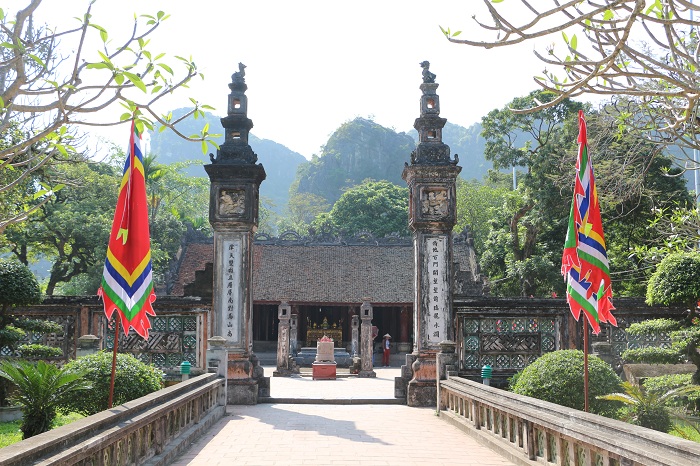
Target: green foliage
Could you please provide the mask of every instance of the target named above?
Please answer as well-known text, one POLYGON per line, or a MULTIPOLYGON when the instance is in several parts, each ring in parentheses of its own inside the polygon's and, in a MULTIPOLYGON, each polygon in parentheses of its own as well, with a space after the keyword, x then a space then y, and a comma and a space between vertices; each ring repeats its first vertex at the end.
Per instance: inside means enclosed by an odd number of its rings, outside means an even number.
POLYGON ((50 430, 58 410, 69 397, 78 398, 91 388, 90 383, 84 378, 82 373, 77 371, 70 372, 65 368, 60 368, 40 360, 35 364, 24 361, 1 361, 0 366, 0 376, 14 384, 16 388, 11 397, 12 401, 23 408, 23 417, 21 429, 25 439, 50 430))
MULTIPOLYGON (((138 130, 153 129, 153 117, 165 127, 173 128, 178 123, 169 115, 158 115, 154 107, 159 100, 187 86, 193 77, 203 77, 193 60, 167 54, 151 49, 151 36, 169 16, 161 11, 153 15, 134 15, 133 29, 126 41, 112 40, 108 31, 94 22, 97 18, 92 14, 93 1, 79 7, 77 12, 72 3, 58 13, 77 19, 80 24, 67 30, 49 25, 35 29, 30 19, 43 2, 33 1, 26 4, 16 18, 1 15, 0 53, 6 65, 3 70, 4 85, 0 102, 4 117, 3 130, 8 123, 17 127, 11 134, 1 134, 0 158, 3 168, 0 181, 0 193, 11 196, 10 201, 0 206, 0 233, 7 226, 25 221, 30 214, 53 198, 58 189, 47 182, 47 173, 63 163, 72 163, 82 158, 76 153, 72 133, 77 125, 97 123, 89 115, 100 111, 99 125, 114 125, 133 118, 138 130), (29 98, 20 105, 12 105, 22 96, 35 96, 51 92, 54 98, 46 100, 29 98), (65 44, 90 44, 97 40, 97 50, 81 47, 65 48, 65 44), (118 117, 114 111, 101 112, 110 108, 114 110, 121 107, 123 113, 118 117), (90 95, 90 105, 86 106, 85 93, 90 95), (115 115, 104 120, 104 115, 115 115), (33 197, 35 202, 24 202, 33 197), (16 44, 22 44, 19 53, 16 44)), ((203 129, 186 139, 200 142, 204 152, 209 145, 217 147, 211 139, 219 135, 210 134, 206 125, 203 129)), ((211 107, 190 99, 194 107, 183 118, 193 115, 198 116, 211 107)))
POLYGON ((23 318, 19 318, 15 320, 15 325, 16 325, 25 331, 36 333, 53 333, 62 334, 63 330, 63 327, 55 322, 47 320, 43 320, 23 318))
MULTIPOLYGON (((514 99, 506 107, 492 111, 482 119, 482 136, 486 139, 485 156, 497 170, 524 167, 517 177, 517 189, 504 194, 501 205, 493 210, 495 214, 489 223, 489 235, 484 242, 484 251, 480 260, 481 270, 491 278, 493 294, 512 296, 549 296, 554 291, 563 291, 562 280, 556 276, 560 260, 562 239, 565 235, 569 201, 564 201, 571 180, 558 186, 557 181, 565 167, 563 163, 575 150, 574 123, 578 111, 583 105, 567 99, 549 109, 529 114, 514 113, 512 109, 530 108, 536 101, 549 103, 554 97, 551 93, 536 91, 524 97, 514 99)), ((493 173, 490 178, 497 179, 504 176, 493 173)))
MULTIPOLYGON (((575 350, 560 350, 543 355, 524 369, 513 386, 513 392, 547 401, 580 410, 584 410, 584 379, 583 352, 575 350)), ((598 399, 597 396, 605 395, 619 391, 622 382, 609 365, 595 356, 589 356, 589 390, 590 412, 606 416, 613 417, 619 408, 619 403, 598 399)))
POLYGON ((24 265, 15 260, 0 259, 0 303, 4 312, 8 306, 27 305, 40 302, 41 294, 38 282, 33 274, 26 265, 24 265))
POLYGON ((366 180, 361 184, 349 189, 342 194, 329 213, 328 218, 324 217, 320 218, 316 225, 321 225, 330 219, 330 223, 338 230, 347 235, 354 235, 364 231, 372 232, 377 237, 382 237, 394 233, 398 233, 403 236, 408 235, 408 189, 386 181, 378 181, 366 180))
POLYGON ((460 232, 468 228, 474 244, 477 254, 482 254, 485 250, 484 244, 491 230, 490 220, 497 216, 497 212, 503 205, 505 197, 509 189, 508 179, 495 181, 488 179, 482 182, 474 180, 466 181, 458 177, 456 193, 457 221, 453 231, 460 232))
POLYGON ((15 327, 11 325, 8 325, 4 328, 0 328, 0 344, 7 346, 11 346, 17 342, 21 340, 26 336, 26 332, 19 328, 15 327))
POLYGON ((677 364, 682 362, 682 357, 678 352, 668 348, 652 347, 647 347, 645 348, 641 348, 627 349, 622 353, 621 358, 627 363, 665 364, 677 364))
POLYGON ((629 335, 638 336, 647 335, 657 333, 668 333, 677 330, 681 327, 681 323, 672 319, 662 318, 660 319, 651 319, 631 324, 626 330, 629 335))
POLYGON ((654 393, 646 393, 639 387, 628 382, 623 382, 622 387, 625 393, 616 393, 600 396, 599 399, 622 402, 627 405, 623 412, 622 419, 633 424, 663 432, 668 432, 672 425, 670 412, 665 404, 666 398, 673 397, 673 391, 660 396, 654 393))
MULTIPOLYGON (((69 362, 65 367, 66 371, 73 373, 82 373, 84 378, 89 381, 93 386, 89 393, 85 393, 70 399, 62 406, 61 411, 66 412, 74 411, 88 416, 102 411, 108 408, 108 401, 112 361, 112 353, 104 352, 99 352, 69 362)), ((153 366, 145 364, 129 354, 118 353, 117 357, 113 404, 115 406, 146 395, 162 388, 163 372, 153 366)))
POLYGON ((69 282, 72 278, 84 273, 95 273, 95 268, 104 263, 107 242, 120 180, 119 170, 104 163, 75 163, 62 168, 64 176, 72 181, 71 185, 57 193, 54 200, 43 205, 37 213, 27 222, 7 229, 6 235, 12 246, 12 251, 18 259, 23 255, 42 255, 50 260, 52 264, 46 290, 46 295, 53 295, 60 284, 69 282))
POLYGON ((700 253, 675 253, 667 256, 660 262, 648 283, 646 298, 646 302, 650 305, 658 304, 663 305, 682 304, 694 307, 700 296, 700 253))
MULTIPOLYGON (((18 421, 4 422, 0 422, 0 448, 16 443, 22 440, 22 433, 20 429, 21 421, 17 420, 18 421)), ((56 417, 51 428, 56 428, 82 418, 85 417, 77 413, 72 413, 64 415, 59 413, 56 417)))
POLYGON ((688 391, 669 400, 667 404, 673 407, 681 407, 688 411, 691 411, 700 409, 700 386, 692 385, 692 374, 674 374, 647 378, 643 383, 643 387, 646 392, 660 396, 670 391, 687 387, 695 387, 696 391, 692 392, 688 391))
POLYGON ((15 420, 17 421, 5 422, 0 423, 0 448, 16 443, 22 440, 22 433, 20 429, 21 421, 19 420, 15 420))
POLYGON ((674 423, 673 427, 669 433, 670 434, 683 439, 694 441, 700 443, 700 427, 696 421, 688 420, 686 421, 678 421, 674 423))
POLYGON ((289 199, 288 206, 289 214, 289 218, 278 223, 278 229, 280 233, 291 230, 303 235, 308 233, 308 228, 319 215, 330 212, 331 206, 325 198, 311 193, 291 193, 289 199))
POLYGON ((27 359, 54 359, 63 357, 63 352, 61 348, 54 347, 38 344, 27 344, 18 346, 17 350, 22 358, 27 359))

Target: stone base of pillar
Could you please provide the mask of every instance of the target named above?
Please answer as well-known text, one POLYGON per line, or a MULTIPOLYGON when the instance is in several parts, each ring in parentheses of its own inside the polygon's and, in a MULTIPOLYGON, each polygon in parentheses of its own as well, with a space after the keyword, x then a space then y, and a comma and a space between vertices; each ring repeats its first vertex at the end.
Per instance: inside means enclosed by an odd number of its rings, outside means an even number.
POLYGON ((397 351, 401 353, 407 353, 411 351, 412 349, 412 344, 408 342, 398 342, 397 345, 397 351))
POLYGON ((377 376, 376 375, 375 371, 371 370, 360 370, 357 375, 361 378, 374 378, 377 376))
POLYGON ((259 363, 257 356, 253 354, 229 353, 228 357, 227 374, 227 404, 256 404, 259 397, 270 397, 270 378, 264 376, 264 369, 259 363))
POLYGON ((395 386, 394 390, 395 394, 395 398, 406 399, 407 393, 407 386, 409 382, 413 377, 413 373, 412 364, 416 359, 418 355, 411 353, 405 355, 406 360, 405 364, 401 366, 401 376, 395 378, 395 386))
POLYGON ((407 384, 406 397, 407 406, 418 407, 432 407, 436 406, 437 394, 437 378, 436 351, 420 351, 412 365, 413 377, 407 384))
POLYGON ((257 382, 252 379, 238 379, 234 380, 229 380, 227 386, 227 404, 232 405, 253 405, 257 404, 259 387, 257 382))

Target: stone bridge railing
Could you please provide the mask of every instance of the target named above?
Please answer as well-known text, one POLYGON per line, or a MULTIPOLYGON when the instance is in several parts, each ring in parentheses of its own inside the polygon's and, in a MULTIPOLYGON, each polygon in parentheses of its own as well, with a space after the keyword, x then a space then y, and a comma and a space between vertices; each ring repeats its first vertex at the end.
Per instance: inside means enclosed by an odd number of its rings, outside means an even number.
POLYGON ((524 465, 538 464, 571 466, 672 465, 700 465, 700 444, 622 422, 494 388, 461 378, 451 377, 440 382, 439 399, 439 413, 441 417, 517 464, 524 465))
POLYGON ((166 465, 171 464, 178 454, 190 445, 189 440, 200 435, 224 415, 226 403, 224 381, 215 374, 205 374, 97 414, 79 420, 48 432, 0 449, 0 465, 24 465, 31 464, 54 465, 128 465, 135 464, 166 465))

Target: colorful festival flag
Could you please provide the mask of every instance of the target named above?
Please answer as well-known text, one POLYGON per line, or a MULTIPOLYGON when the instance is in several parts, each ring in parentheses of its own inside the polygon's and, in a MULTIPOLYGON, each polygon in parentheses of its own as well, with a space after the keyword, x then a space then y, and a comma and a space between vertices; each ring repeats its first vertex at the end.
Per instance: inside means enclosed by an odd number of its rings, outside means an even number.
POLYGON ((148 316, 156 316, 151 304, 156 298, 153 288, 151 255, 147 200, 141 143, 141 136, 132 120, 131 135, 110 236, 101 285, 97 294, 103 298, 105 314, 109 320, 116 309, 125 335, 127 335, 131 326, 144 340, 148 338, 151 325, 148 316))
POLYGON ((617 327, 617 321, 610 311, 614 309, 612 302, 612 293, 609 266, 592 163, 587 150, 587 139, 586 124, 582 110, 579 110, 579 149, 576 167, 577 172, 568 228, 562 259, 562 273, 567 284, 567 300, 574 318, 578 321, 582 311, 595 334, 600 333, 600 323, 605 321, 617 327))

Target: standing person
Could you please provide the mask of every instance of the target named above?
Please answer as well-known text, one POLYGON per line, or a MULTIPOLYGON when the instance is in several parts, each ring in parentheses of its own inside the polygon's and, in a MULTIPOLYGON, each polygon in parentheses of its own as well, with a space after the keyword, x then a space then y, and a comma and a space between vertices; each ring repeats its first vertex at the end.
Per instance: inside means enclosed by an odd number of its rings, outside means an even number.
POLYGON ((385 367, 389 367, 390 357, 391 341, 390 341, 392 337, 391 337, 388 333, 384 335, 382 344, 383 352, 383 366, 385 367))

